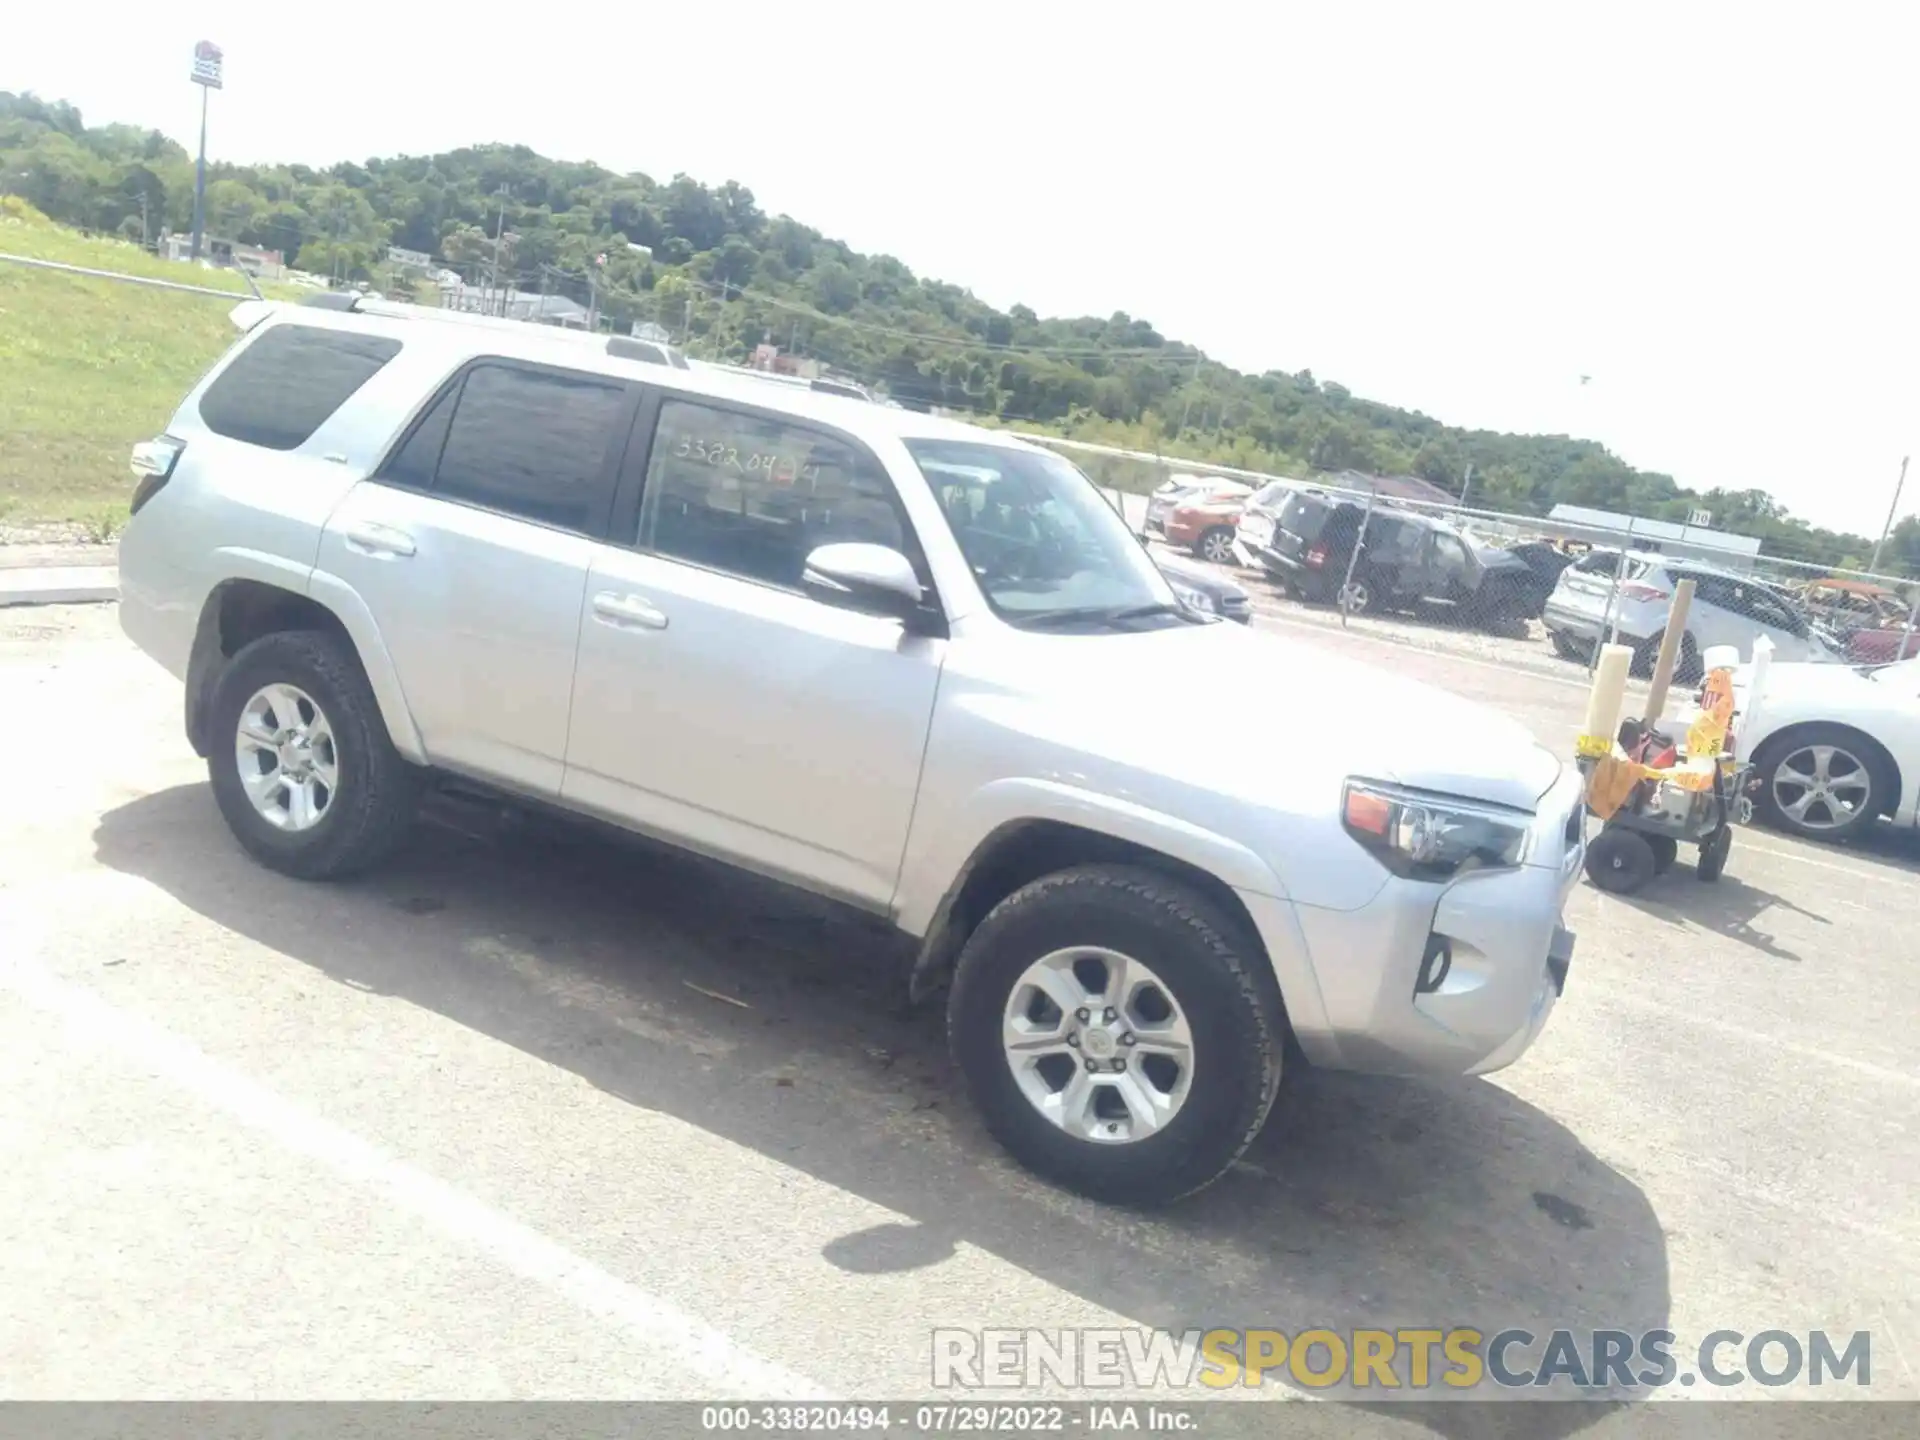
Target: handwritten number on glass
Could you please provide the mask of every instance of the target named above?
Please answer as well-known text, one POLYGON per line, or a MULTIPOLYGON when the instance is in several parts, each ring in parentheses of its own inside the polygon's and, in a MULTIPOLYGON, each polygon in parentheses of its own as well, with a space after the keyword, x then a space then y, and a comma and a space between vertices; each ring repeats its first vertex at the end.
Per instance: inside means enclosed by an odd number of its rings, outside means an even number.
POLYGON ((692 436, 682 437, 674 453, 677 458, 720 468, 730 469, 750 477, 764 477, 776 486, 789 487, 798 480, 817 481, 820 472, 818 464, 801 462, 792 456, 773 451, 749 449, 743 454, 739 447, 692 436))

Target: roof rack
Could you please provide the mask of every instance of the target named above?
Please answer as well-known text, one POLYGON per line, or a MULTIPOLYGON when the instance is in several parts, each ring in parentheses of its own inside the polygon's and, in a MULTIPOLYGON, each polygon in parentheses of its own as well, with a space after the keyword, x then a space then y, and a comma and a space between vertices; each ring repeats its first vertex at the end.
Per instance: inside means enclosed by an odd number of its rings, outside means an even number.
POLYGON ((398 319, 469 325, 524 335, 529 328, 540 332, 542 338, 557 337, 593 345, 613 357, 690 369, 683 354, 670 345, 619 335, 604 336, 597 332, 574 330, 563 326, 540 325, 527 321, 416 304, 371 298, 359 292, 328 290, 305 296, 298 303, 304 307, 398 319))

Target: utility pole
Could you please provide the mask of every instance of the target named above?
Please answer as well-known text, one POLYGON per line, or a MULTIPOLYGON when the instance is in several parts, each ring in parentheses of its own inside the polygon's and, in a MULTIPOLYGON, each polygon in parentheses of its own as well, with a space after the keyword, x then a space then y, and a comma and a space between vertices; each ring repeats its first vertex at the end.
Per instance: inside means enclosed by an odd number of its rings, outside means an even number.
MULTIPOLYGON (((1184 405, 1179 426, 1176 431, 1176 439, 1183 435, 1190 415, 1192 400, 1192 391, 1189 387, 1189 392, 1184 405)), ((1191 384, 1197 385, 1200 377, 1202 357, 1196 352, 1194 372, 1191 384)))
POLYGON ((1874 549, 1869 568, 1870 573, 1878 573, 1882 549, 1893 527, 1898 508, 1910 457, 1903 457, 1900 472, 1886 521, 1880 538, 1874 549))
POLYGON ((223 52, 210 42, 204 40, 196 44, 191 80, 201 87, 202 97, 192 230, 190 245, 190 261, 197 263, 201 255, 205 224, 206 140, 209 93, 212 89, 223 88, 223 52))
POLYGON ((1474 469, 1473 462, 1468 462, 1464 475, 1460 497, 1459 505, 1463 510, 1466 506, 1474 469))
POLYGON ((505 308, 499 294, 499 275, 504 234, 504 213, 508 187, 503 184, 495 194, 500 201, 492 261, 489 268, 489 307, 491 311, 498 306, 497 313, 504 315, 505 308))
POLYGON ((142 250, 151 249, 151 244, 149 220, 149 198, 144 188, 139 196, 142 214, 142 250))

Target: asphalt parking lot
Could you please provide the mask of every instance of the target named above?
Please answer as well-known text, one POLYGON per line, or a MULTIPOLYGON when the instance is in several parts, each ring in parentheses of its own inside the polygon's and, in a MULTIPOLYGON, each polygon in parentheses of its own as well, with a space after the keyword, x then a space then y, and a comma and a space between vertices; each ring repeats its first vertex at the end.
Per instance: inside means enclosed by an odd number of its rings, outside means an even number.
MULTIPOLYGON (((1684 862, 1633 901, 1578 890, 1568 920, 1580 935, 1566 998, 1537 1048, 1498 1076, 1440 1084, 1303 1075, 1242 1167, 1183 1208, 1146 1218, 1060 1196, 1012 1168, 985 1137, 947 1070, 938 1015, 898 1012, 889 939, 801 899, 693 861, 445 806, 394 868, 350 887, 306 887, 251 866, 229 840, 180 728, 178 686, 121 638, 111 606, 0 613, 0 1147, 0 1394, 10 1398, 567 1398, 811 1394, 925 1397, 931 1328, 938 1326, 1666 1328, 1695 1343, 1712 1330, 1872 1331, 1872 1395, 1920 1398, 1920 986, 1920 845, 1889 837, 1843 852, 1742 831, 1721 884, 1699 885, 1684 862)), ((1585 692, 1577 668, 1552 675, 1274 613, 1259 622, 1276 635, 1341 646, 1512 711, 1552 745, 1570 746, 1585 692)), ((1364 1416, 1381 1433, 1484 1434, 1441 1408, 1364 1416)), ((1565 1407, 1530 1407, 1527 1434, 1609 1433, 1617 1422, 1565 1407)), ((1335 1434, 1359 1433, 1361 1416, 1341 1406, 1335 1434)))

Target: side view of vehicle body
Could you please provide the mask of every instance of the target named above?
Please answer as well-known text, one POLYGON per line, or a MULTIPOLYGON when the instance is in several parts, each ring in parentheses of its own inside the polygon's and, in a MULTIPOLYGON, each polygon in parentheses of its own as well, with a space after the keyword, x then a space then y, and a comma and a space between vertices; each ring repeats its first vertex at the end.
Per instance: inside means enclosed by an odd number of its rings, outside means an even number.
POLYGON ((1781 660, 1831 661, 1839 659, 1837 648, 1819 626, 1770 586, 1737 572, 1649 553, 1596 549, 1564 570, 1541 615, 1554 646, 1564 657, 1585 659, 1596 645, 1617 631, 1618 642, 1635 648, 1634 673, 1649 675, 1658 655, 1677 585, 1684 578, 1696 582, 1674 676, 1684 684, 1701 678, 1703 652, 1714 646, 1731 645, 1745 655, 1756 637, 1766 634, 1781 660))
POLYGON ((1234 533, 1252 488, 1235 481, 1210 481, 1204 487, 1171 496, 1156 521, 1150 499, 1148 519, 1150 527, 1158 530, 1169 544, 1182 547, 1200 558, 1219 565, 1232 561, 1234 533))
POLYGON ((1218 1177, 1262 1127, 1288 1062, 1403 1074, 1479 1074, 1510 1064, 1539 1036, 1566 983, 1573 939, 1560 920, 1585 852, 1581 777, 1507 717, 1324 650, 1255 632, 1184 603, 1110 502, 1067 460, 1039 446, 899 408, 622 357, 595 335, 465 325, 379 305, 324 311, 247 301, 233 312, 242 336, 133 458, 139 481, 121 548, 122 628, 183 684, 185 730, 233 836, 260 863, 306 880, 342 880, 394 855, 424 794, 445 783, 611 823, 886 918, 909 943, 908 993, 946 997, 949 1044, 991 1133, 1037 1174, 1108 1201, 1166 1202, 1218 1177), (1242 721, 1285 758, 1253 777, 1167 739, 1217 724, 1216 688, 1167 680, 1233 674, 1242 721), (1340 726, 1301 713, 1300 695, 1339 696, 1340 726))
POLYGON ((1248 508, 1240 528, 1239 554, 1264 570, 1291 594, 1315 603, 1344 602, 1353 611, 1419 610, 1491 630, 1519 628, 1534 611, 1539 582, 1525 561, 1433 517, 1384 504, 1371 510, 1349 496, 1327 491, 1294 490, 1248 508))
POLYGON ((1829 663, 1770 663, 1761 696, 1754 700, 1750 665, 1735 672, 1736 736, 1741 755, 1753 763, 1753 800, 1760 819, 1808 839, 1843 841, 1859 838, 1884 816, 1900 829, 1920 825, 1920 659, 1871 668, 1829 663))

